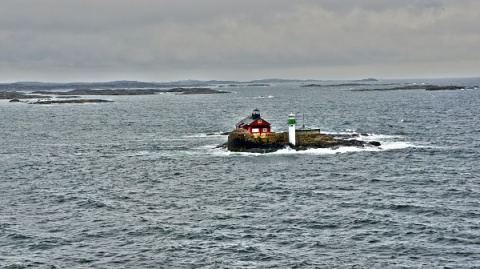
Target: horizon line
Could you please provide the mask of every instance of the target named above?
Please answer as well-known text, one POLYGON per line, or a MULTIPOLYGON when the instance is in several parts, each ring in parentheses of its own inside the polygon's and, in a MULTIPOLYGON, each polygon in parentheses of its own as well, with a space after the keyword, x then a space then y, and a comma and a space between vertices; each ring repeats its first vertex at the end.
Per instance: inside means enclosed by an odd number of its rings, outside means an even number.
POLYGON ((372 77, 360 79, 306 79, 284 78, 266 78, 262 79, 242 80, 228 80, 208 79, 204 80, 198 79, 184 79, 168 81, 154 81, 129 79, 109 80, 93 80, 51 81, 32 80, 14 81, 0 81, 0 84, 26 84, 30 83, 49 84, 63 84, 86 83, 105 83, 120 82, 151 83, 168 83, 193 82, 210 82, 214 81, 219 82, 230 82, 245 83, 261 81, 271 81, 275 80, 280 81, 366 81, 374 79, 379 81, 384 80, 396 80, 433 79, 471 79, 480 78, 480 76, 460 76, 456 77, 452 76, 453 77, 413 77, 391 78, 378 78, 372 77))

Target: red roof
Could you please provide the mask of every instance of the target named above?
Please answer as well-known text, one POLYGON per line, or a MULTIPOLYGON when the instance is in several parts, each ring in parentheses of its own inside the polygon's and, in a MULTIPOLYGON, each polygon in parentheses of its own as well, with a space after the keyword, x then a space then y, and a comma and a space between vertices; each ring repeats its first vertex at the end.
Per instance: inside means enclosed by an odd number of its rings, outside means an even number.
POLYGON ((260 117, 260 114, 258 109, 255 109, 253 113, 249 116, 238 122, 236 125, 237 128, 244 128, 248 126, 253 126, 261 128, 264 127, 262 128, 270 127, 270 123, 266 121, 260 117))

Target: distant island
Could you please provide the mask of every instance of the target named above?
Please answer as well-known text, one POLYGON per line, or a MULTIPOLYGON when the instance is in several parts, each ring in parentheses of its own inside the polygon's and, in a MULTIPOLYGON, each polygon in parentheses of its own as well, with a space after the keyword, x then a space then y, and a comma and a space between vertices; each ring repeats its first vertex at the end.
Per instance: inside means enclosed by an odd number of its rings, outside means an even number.
POLYGON ((379 81, 377 79, 373 78, 368 78, 359 80, 356 81, 370 82, 374 82, 379 81))
POLYGON ((90 103, 100 103, 113 102, 109 100, 99 99, 84 99, 80 98, 82 99, 43 99, 31 102, 28 102, 28 104, 38 104, 42 105, 49 104, 64 104, 75 103, 79 104, 90 103))
POLYGON ((39 82, 24 82, 4 83, 0 83, 0 92, 11 91, 44 91, 67 90, 90 89, 101 89, 105 90, 110 89, 131 89, 133 90, 162 89, 166 90, 174 88, 202 88, 221 87, 233 85, 246 86, 268 86, 272 83, 295 82, 300 82, 296 80, 267 79, 265 80, 255 80, 243 82, 237 81, 226 81, 210 80, 206 81, 194 80, 183 80, 172 82, 152 82, 130 81, 93 82, 79 82, 61 83, 39 82))
POLYGON ((110 102, 106 100, 96 99, 85 99, 79 98, 79 96, 92 95, 106 96, 129 95, 151 95, 161 93, 176 93, 189 95, 194 94, 217 94, 230 93, 226 91, 221 91, 209 88, 175 88, 171 89, 113 89, 77 89, 66 91, 49 91, 45 90, 39 91, 33 91, 32 93, 28 93, 15 91, 0 91, 0 99, 10 99, 14 102, 20 99, 42 99, 37 102, 27 102, 31 104, 40 104, 69 103, 80 103, 103 102, 110 102), (67 100, 58 100, 52 99, 52 95, 62 96, 64 98, 70 98, 67 100))
POLYGON ((409 90, 424 90, 431 91, 473 89, 478 89, 478 86, 438 85, 409 84, 376 83, 378 80, 374 78, 367 78, 359 80, 347 80, 336 84, 335 81, 309 80, 272 79, 252 80, 247 82, 231 81, 223 81, 211 80, 207 81, 193 80, 184 80, 173 82, 151 82, 129 81, 93 82, 53 83, 43 82, 28 82, 0 83, 0 99, 20 100, 23 99, 53 99, 52 95, 72 99, 69 101, 62 101, 62 103, 85 102, 76 100, 81 100, 80 96, 88 96, 92 95, 105 96, 130 95, 152 95, 162 93, 169 93, 189 95, 194 94, 221 94, 230 92, 215 89, 215 88, 236 87, 268 87, 275 83, 299 83, 301 87, 351 87, 353 91, 386 91, 409 90))
POLYGON ((340 84, 310 84, 302 85, 302 87, 336 87, 334 86, 341 87, 345 87, 362 86, 369 85, 371 84, 353 83, 344 83, 340 84))
POLYGON ((0 92, 0 99, 13 99, 11 100, 18 99, 30 99, 37 98, 41 99, 52 98, 52 96, 43 95, 39 95, 31 94, 30 95, 20 92, 12 91, 14 92, 0 92))
POLYGON ((410 90, 420 90, 433 91, 448 90, 452 90, 473 89, 478 89, 478 87, 476 86, 468 86, 444 85, 423 85, 416 84, 412 85, 400 86, 389 88, 385 88, 363 89, 352 89, 352 91, 389 91, 410 90))
POLYGON ((42 94, 65 95, 149 95, 161 93, 171 93, 194 94, 210 94, 229 93, 225 91, 221 91, 209 88, 174 88, 169 90, 161 89, 97 89, 76 89, 68 91, 35 91, 31 93, 36 94, 42 94))
POLYGON ((168 93, 173 93, 192 94, 220 94, 229 93, 231 92, 217 90, 209 88, 175 88, 165 91, 168 93))

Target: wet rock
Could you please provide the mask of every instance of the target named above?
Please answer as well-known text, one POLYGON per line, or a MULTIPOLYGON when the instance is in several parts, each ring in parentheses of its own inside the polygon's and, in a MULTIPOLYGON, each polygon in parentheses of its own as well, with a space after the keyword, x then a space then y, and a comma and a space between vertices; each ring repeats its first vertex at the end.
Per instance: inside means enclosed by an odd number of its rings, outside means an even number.
POLYGON ((229 151, 242 152, 262 153, 273 152, 288 146, 296 150, 305 150, 315 148, 330 148, 334 149, 342 146, 351 147, 364 147, 365 145, 380 146, 380 143, 375 141, 367 142, 354 139, 349 136, 350 139, 344 139, 320 133, 320 130, 312 130, 297 132, 296 139, 296 145, 294 146, 288 143, 288 133, 271 133, 260 136, 254 136, 247 131, 242 129, 236 129, 230 133, 226 146, 229 151))

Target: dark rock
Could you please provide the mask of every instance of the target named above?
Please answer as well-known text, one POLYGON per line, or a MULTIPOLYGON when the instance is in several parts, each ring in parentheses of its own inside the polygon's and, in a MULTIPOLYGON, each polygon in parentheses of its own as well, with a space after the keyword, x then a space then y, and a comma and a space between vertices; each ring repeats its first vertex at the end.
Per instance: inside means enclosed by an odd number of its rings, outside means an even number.
POLYGON ((8 102, 20 102, 20 100, 18 99, 13 99, 8 102))
POLYGON ((373 146, 378 146, 376 147, 381 146, 381 143, 377 141, 372 141, 368 143, 373 146))
POLYGON ((359 147, 363 147, 365 142, 353 139, 351 140, 344 140, 338 141, 338 145, 343 146, 348 146, 359 147))
POLYGON ((359 137, 364 134, 352 133, 346 133, 342 134, 338 134, 334 135, 335 138, 340 139, 350 139, 354 137, 359 137))
POLYGON ((429 91, 446 90, 458 90, 465 89, 465 87, 463 86, 443 86, 427 85, 429 86, 425 87, 425 90, 429 91))

